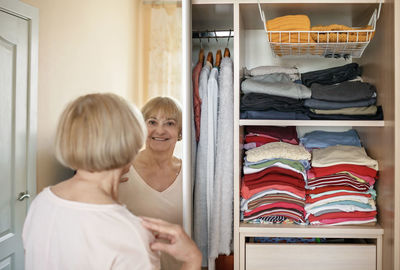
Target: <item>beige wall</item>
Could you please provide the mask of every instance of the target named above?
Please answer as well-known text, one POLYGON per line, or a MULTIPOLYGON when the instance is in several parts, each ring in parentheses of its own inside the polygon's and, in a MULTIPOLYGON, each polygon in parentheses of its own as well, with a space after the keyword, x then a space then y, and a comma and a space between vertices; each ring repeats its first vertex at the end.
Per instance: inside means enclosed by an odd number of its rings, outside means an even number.
POLYGON ((138 31, 134 28, 138 25, 138 1, 132 0, 23 0, 23 2, 39 8, 40 15, 39 26, 39 74, 38 97, 37 184, 38 191, 47 186, 69 177, 72 173, 68 169, 61 167, 55 159, 53 153, 53 144, 55 131, 58 118, 63 108, 67 102, 80 95, 92 92, 113 92, 133 101, 137 87, 137 73, 135 61, 138 52, 136 39, 138 31))

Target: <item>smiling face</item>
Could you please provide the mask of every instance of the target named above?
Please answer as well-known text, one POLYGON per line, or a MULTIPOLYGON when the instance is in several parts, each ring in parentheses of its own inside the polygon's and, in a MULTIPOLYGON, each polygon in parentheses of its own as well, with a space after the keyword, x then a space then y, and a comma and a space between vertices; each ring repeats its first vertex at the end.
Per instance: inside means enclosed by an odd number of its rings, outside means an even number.
POLYGON ((146 143, 146 147, 154 151, 159 152, 163 152, 167 151, 173 153, 175 145, 178 140, 179 136, 179 128, 176 119, 167 116, 160 111, 153 114, 146 120, 146 124, 148 132, 146 143))

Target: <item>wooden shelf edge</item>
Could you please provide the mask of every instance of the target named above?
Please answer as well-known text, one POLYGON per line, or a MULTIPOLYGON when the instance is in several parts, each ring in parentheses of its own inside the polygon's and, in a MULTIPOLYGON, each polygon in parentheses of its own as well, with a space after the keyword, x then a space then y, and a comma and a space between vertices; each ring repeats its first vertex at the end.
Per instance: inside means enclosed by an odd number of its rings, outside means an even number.
POLYGON ((338 120, 263 120, 243 119, 239 119, 239 126, 322 126, 320 127, 329 126, 348 126, 371 127, 385 127, 385 120, 371 121, 360 121, 338 120))
POLYGON ((365 226, 361 225, 349 226, 313 226, 278 224, 268 225, 270 224, 250 224, 240 223, 239 228, 240 235, 247 236, 282 237, 310 237, 345 238, 376 238, 383 235, 384 231, 382 227, 378 224, 374 226, 365 226))

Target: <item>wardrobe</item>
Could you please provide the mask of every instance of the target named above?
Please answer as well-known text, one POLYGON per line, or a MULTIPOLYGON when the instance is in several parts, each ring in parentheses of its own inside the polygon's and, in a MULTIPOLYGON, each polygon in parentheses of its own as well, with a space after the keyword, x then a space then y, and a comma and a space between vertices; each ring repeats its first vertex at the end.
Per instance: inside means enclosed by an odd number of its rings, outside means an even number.
MULTIPOLYGON (((231 40, 230 50, 234 65, 234 211, 233 243, 234 270, 299 268, 296 262, 300 262, 309 269, 400 269, 400 80, 399 76, 400 60, 400 2, 393 0, 260 0, 261 4, 255 0, 192 0, 191 9, 191 18, 192 30, 233 30, 234 36, 231 40), (302 128, 351 127, 357 131, 369 156, 379 161, 379 179, 375 185, 377 192, 378 224, 374 226, 317 226, 249 224, 240 222, 240 182, 242 171, 244 130, 245 126, 294 126, 302 128), (383 106, 384 120, 359 121, 339 120, 262 120, 240 119, 240 84, 243 77, 243 69, 269 65, 296 66, 303 72, 343 65, 356 61, 363 69, 363 79, 376 86, 378 94, 377 104, 383 106), (307 14, 315 25, 340 24, 358 26, 367 24, 375 9, 377 9, 382 2, 374 36, 359 58, 333 58, 307 55, 283 56, 274 55, 268 42, 259 7, 264 11, 266 19, 292 14, 307 14), (251 243, 252 237, 301 237, 341 238, 349 240, 338 244, 291 244, 287 243, 273 244, 251 243)), ((199 47, 197 40, 192 40, 191 51, 193 62, 197 60, 199 47)), ((186 76, 191 76, 191 70, 185 72, 186 76)), ((184 90, 191 94, 191 88, 184 90)))

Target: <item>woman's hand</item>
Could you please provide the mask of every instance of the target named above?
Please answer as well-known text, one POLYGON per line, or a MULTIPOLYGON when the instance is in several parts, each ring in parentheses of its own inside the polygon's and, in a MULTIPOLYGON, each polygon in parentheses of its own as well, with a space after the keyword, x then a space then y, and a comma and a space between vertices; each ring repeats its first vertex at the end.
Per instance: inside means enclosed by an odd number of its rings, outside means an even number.
POLYGON ((178 260, 184 263, 181 270, 197 269, 201 269, 201 253, 194 242, 190 238, 185 232, 181 226, 174 224, 169 223, 165 221, 158 219, 145 217, 141 217, 143 226, 151 231, 156 236, 156 241, 150 244, 150 248, 155 251, 162 251, 169 254, 178 260))

